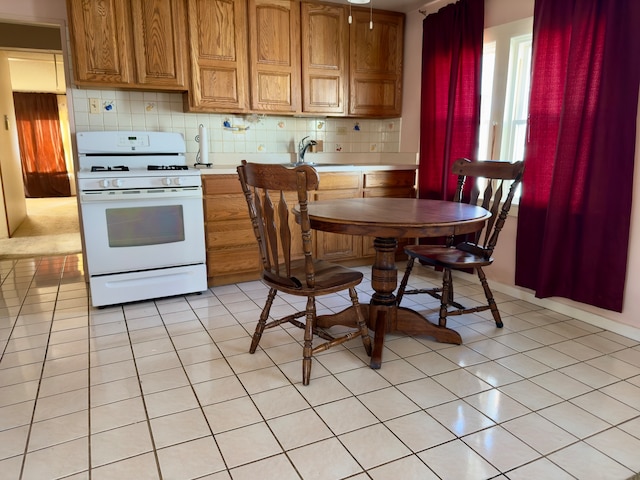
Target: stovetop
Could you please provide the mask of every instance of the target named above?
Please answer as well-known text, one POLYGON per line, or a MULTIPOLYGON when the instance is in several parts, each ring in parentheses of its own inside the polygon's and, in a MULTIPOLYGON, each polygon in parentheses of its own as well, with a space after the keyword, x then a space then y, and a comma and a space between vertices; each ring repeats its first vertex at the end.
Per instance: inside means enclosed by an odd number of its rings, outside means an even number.
POLYGON ((169 132, 83 132, 77 134, 79 169, 77 173, 78 183, 80 190, 112 190, 150 188, 161 188, 169 186, 199 186, 201 173, 197 168, 188 166, 186 161, 184 140, 181 134, 169 132))

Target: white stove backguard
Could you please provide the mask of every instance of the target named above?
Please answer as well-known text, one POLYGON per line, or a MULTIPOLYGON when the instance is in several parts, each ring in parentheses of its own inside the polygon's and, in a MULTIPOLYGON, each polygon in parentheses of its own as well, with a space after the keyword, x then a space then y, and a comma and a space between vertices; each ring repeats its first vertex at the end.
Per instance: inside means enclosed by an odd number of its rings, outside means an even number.
POLYGON ((96 132, 79 132, 76 136, 78 154, 118 154, 127 155, 164 153, 186 153, 186 145, 182 134, 173 132, 150 132, 128 131, 100 131, 96 132))

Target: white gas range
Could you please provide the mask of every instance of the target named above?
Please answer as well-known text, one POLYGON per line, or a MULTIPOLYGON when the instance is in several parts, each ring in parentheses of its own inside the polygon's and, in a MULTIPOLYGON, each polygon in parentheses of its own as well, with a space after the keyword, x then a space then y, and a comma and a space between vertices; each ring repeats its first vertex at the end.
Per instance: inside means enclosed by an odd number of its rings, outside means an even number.
POLYGON ((202 291, 207 289, 201 178, 200 171, 187 165, 185 156, 186 146, 181 133, 113 131, 109 132, 81 132, 76 135, 79 163, 77 177, 87 265, 93 306, 102 306, 202 291))

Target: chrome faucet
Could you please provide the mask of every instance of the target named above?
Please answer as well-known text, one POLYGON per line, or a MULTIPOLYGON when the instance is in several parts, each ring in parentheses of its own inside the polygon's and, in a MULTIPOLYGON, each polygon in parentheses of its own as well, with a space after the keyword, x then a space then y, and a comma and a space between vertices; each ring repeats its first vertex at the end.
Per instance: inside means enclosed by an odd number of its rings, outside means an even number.
POLYGON ((307 150, 311 147, 317 145, 317 142, 314 140, 309 140, 309 141, 305 143, 305 140, 309 138, 309 136, 305 136, 299 143, 298 148, 298 164, 302 164, 306 162, 305 161, 304 158, 307 150))

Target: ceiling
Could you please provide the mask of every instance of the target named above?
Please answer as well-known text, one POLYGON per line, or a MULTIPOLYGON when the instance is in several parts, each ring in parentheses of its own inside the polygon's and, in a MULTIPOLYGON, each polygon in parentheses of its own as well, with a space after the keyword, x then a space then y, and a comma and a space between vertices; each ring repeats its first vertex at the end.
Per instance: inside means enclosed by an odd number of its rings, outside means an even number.
MULTIPOLYGON (((371 0, 371 6, 372 8, 407 13, 420 9, 429 4, 438 3, 442 0, 371 0)), ((327 0, 334 3, 348 4, 347 0, 327 0)), ((369 7, 370 5, 356 5, 358 6, 369 7)))

